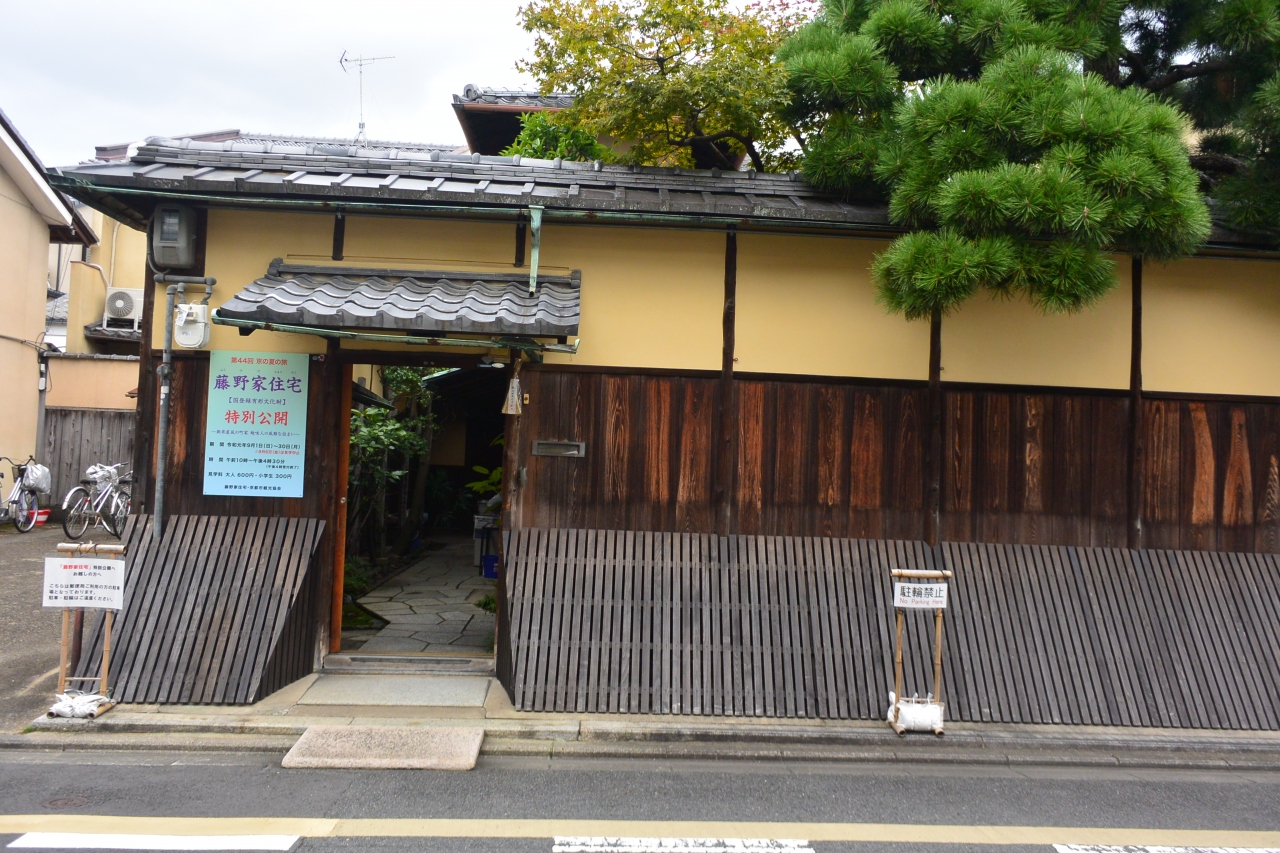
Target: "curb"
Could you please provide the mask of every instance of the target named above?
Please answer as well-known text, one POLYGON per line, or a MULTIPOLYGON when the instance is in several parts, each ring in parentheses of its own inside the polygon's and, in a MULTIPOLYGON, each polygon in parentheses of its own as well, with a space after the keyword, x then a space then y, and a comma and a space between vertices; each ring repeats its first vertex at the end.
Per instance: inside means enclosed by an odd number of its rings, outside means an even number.
POLYGON ((254 736, 215 734, 187 735, 161 733, 134 735, 126 733, 71 732, 63 733, 36 732, 16 735, 0 735, 0 751, 84 752, 101 751, 275 753, 285 753, 298 738, 292 736, 254 736))

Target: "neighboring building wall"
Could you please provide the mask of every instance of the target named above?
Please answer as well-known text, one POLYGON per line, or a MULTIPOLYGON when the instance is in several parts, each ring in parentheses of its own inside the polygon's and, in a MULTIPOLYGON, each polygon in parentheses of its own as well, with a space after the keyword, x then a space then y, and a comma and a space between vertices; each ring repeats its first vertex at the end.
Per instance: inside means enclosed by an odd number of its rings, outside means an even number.
POLYGON ((928 379, 929 328, 927 323, 909 323, 878 305, 869 267, 875 254, 887 245, 884 241, 858 239, 749 234, 738 236, 735 369, 742 372, 903 379, 928 379))
POLYGON ((547 362, 591 365, 703 370, 719 370, 722 358, 725 236, 719 232, 556 225, 543 228, 541 262, 552 267, 582 270, 580 350, 575 356, 548 356, 547 362))
POLYGON ((95 352, 94 345, 84 336, 84 326, 101 321, 105 307, 106 279, 99 270, 87 263, 71 262, 69 271, 68 288, 67 353, 86 354, 95 352))
POLYGON ((48 379, 45 403, 47 407, 56 407, 82 409, 134 409, 137 402, 125 395, 138 385, 138 359, 112 358, 66 358, 50 357, 48 361, 48 379))
POLYGON ((1144 269, 1143 312, 1143 387, 1155 391, 1247 395, 1280 396, 1280 262, 1197 258, 1164 265, 1149 262, 1144 269))
POLYGON ((4 401, 5 417, 0 420, 0 455, 22 460, 35 451, 39 393, 37 352, 34 348, 19 341, 38 342, 45 329, 45 310, 48 269, 49 226, 27 201, 22 190, 0 169, 0 305, 0 373, 0 400, 4 401))

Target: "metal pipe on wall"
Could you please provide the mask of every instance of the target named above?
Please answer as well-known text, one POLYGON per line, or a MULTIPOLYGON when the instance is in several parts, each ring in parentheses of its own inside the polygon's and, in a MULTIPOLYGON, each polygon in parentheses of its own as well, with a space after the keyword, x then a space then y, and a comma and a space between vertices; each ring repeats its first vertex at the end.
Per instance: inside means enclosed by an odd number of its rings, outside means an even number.
POLYGON ((160 378, 160 412, 157 439, 157 448, 154 511, 151 528, 153 539, 158 540, 163 536, 164 520, 164 509, 167 457, 170 387, 172 371, 172 353, 175 292, 185 295, 187 284, 199 284, 204 286, 206 304, 211 296, 216 279, 209 277, 180 276, 158 273, 153 277, 156 283, 175 282, 166 286, 166 312, 163 359, 158 371, 160 378))

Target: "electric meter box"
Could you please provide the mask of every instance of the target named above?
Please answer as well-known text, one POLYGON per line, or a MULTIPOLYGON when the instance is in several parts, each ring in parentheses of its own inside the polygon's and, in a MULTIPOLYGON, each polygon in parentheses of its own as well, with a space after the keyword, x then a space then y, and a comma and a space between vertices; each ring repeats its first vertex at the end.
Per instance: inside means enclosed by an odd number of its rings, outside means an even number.
POLYGON ((180 348, 197 349, 207 346, 210 338, 209 315, 209 306, 205 304, 190 303, 176 306, 173 330, 173 340, 180 348))
POLYGON ((196 211, 184 205, 163 204, 156 207, 153 217, 150 237, 152 265, 160 269, 189 268, 196 263, 196 211))

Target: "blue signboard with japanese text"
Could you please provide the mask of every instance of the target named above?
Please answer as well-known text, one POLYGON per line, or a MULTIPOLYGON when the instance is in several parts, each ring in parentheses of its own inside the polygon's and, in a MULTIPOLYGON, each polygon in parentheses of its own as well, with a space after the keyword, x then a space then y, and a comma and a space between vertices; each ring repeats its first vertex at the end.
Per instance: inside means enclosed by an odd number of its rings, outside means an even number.
POLYGON ((309 360, 306 353, 264 353, 211 351, 204 460, 204 494, 279 497, 302 497, 304 483, 309 360))

